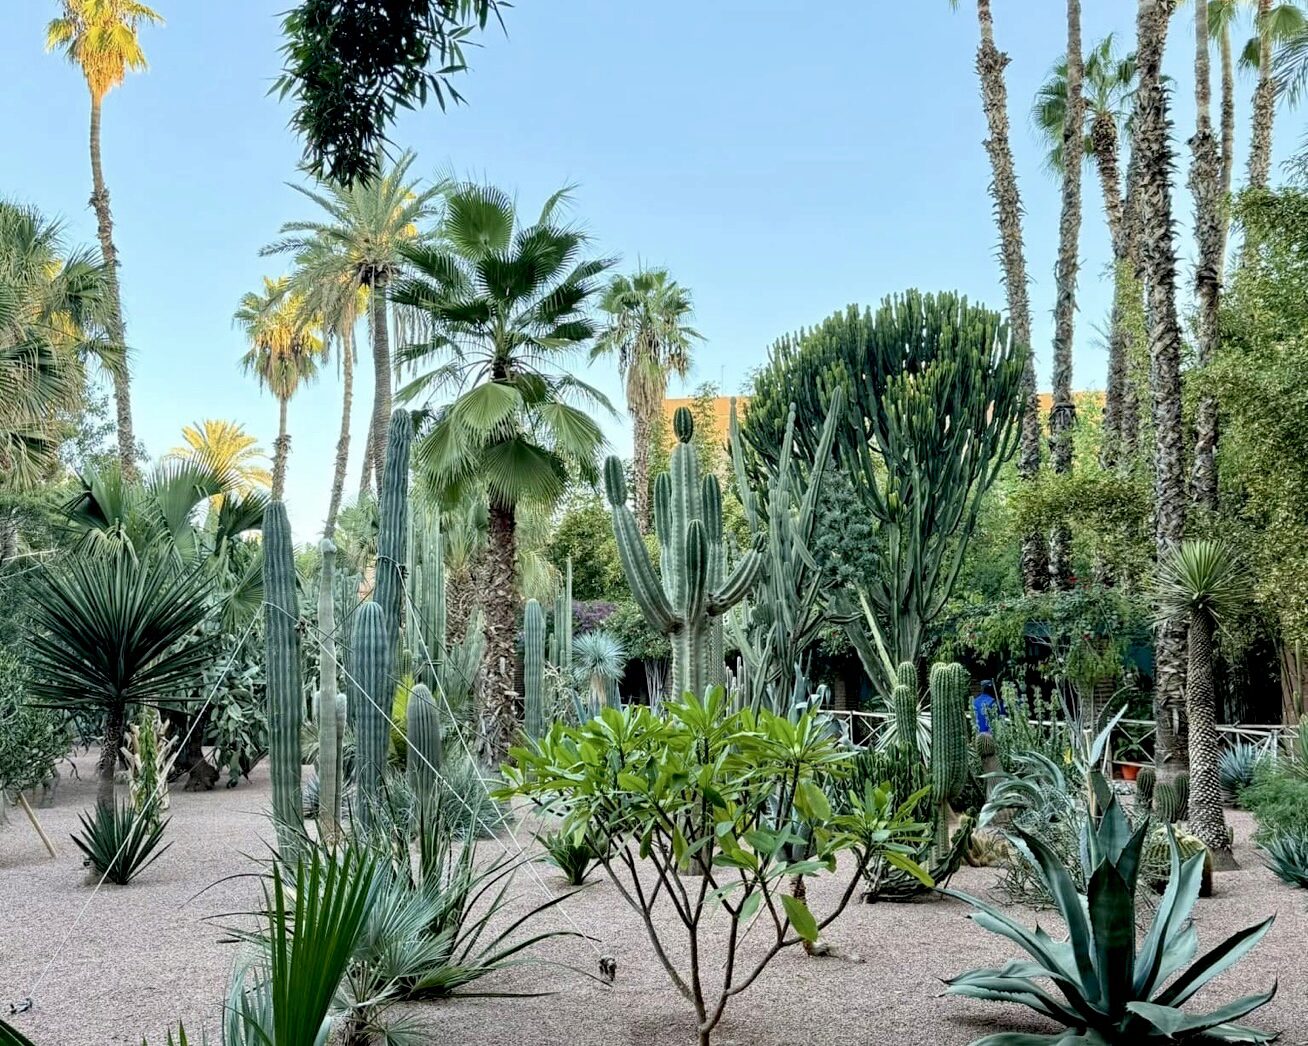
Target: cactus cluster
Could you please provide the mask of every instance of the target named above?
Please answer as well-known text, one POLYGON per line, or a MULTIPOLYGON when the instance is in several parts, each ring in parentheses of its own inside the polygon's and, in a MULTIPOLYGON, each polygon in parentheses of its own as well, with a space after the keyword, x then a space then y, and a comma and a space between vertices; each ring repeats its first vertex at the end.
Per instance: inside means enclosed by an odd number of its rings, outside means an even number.
POLYGON ((939 663, 932 666, 930 677, 932 725, 931 740, 931 767, 933 798, 937 806, 936 829, 936 850, 938 859, 948 852, 952 804, 962 793, 968 782, 968 725, 966 714, 969 684, 969 677, 962 665, 955 663, 939 663))
POLYGON ((611 456, 605 463, 605 490, 612 509, 619 558, 634 599, 651 628, 670 638, 672 650, 672 685, 675 694, 704 693, 707 688, 725 683, 725 663, 722 653, 722 614, 747 596, 763 567, 763 556, 754 548, 741 557, 730 574, 726 576, 720 484, 712 473, 700 478, 696 449, 692 442, 694 422, 690 411, 681 407, 674 416, 673 426, 677 441, 671 455, 669 471, 658 476, 655 482, 655 529, 660 548, 660 568, 656 571, 627 501, 626 483, 621 460, 611 456))
POLYGON ((269 757, 272 786, 273 818, 282 860, 292 860, 303 828, 303 803, 301 789, 301 729, 304 707, 298 626, 299 612, 291 530, 284 503, 272 502, 266 509, 263 522, 263 579, 267 606, 265 663, 269 757))

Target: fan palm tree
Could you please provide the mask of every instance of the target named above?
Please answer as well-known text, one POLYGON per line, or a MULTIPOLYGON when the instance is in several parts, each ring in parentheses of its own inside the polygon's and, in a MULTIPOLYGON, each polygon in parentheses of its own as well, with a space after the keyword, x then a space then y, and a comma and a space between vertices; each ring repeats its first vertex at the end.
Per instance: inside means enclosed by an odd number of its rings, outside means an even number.
POLYGON ((217 634, 201 634, 200 626, 207 616, 210 574, 201 567, 180 571, 173 559, 151 552, 139 557, 122 549, 104 554, 80 554, 38 575, 25 647, 31 674, 28 691, 33 701, 67 709, 94 708, 105 712, 105 735, 98 765, 97 805, 114 807, 114 772, 128 706, 173 700, 210 660, 217 634))
POLYGON ((1218 765, 1220 745, 1216 722, 1214 663, 1216 630, 1225 615, 1249 599, 1247 579, 1238 571, 1224 544, 1213 540, 1188 540, 1175 548, 1159 562, 1155 598, 1158 615, 1164 620, 1188 619, 1187 709, 1189 729, 1190 786, 1188 823, 1191 831, 1212 852, 1215 868, 1235 868, 1223 812, 1218 765))
MULTIPOLYGON (((263 465, 267 457, 255 438, 247 433, 240 423, 219 419, 206 419, 183 428, 183 446, 176 447, 167 455, 171 459, 196 462, 209 465, 218 473, 229 478, 231 489, 242 495, 269 490, 273 477, 263 465)), ((211 511, 219 512, 228 493, 224 490, 209 499, 211 511)))
POLYGON ((481 701, 489 753, 501 756, 519 727, 514 687, 518 606, 516 548, 519 509, 556 505, 572 476, 596 483, 604 438, 592 412, 613 409, 602 393, 559 368, 571 353, 586 348, 596 331, 584 310, 600 289, 596 281, 613 262, 585 257, 586 237, 555 220, 566 191, 552 195, 533 224, 521 224, 510 197, 494 187, 462 184, 449 194, 441 242, 408 245, 402 250, 412 272, 394 287, 394 299, 422 315, 427 338, 404 349, 402 360, 416 368, 430 365, 398 394, 411 402, 449 390, 454 400, 438 411, 414 449, 415 472, 427 495, 443 505, 457 505, 469 492, 484 490, 488 505, 487 544, 480 587, 485 621, 486 654, 481 701))
POLYGON ((274 449, 271 499, 282 500, 290 441, 287 427, 288 403, 302 384, 316 379, 324 345, 317 332, 319 326, 306 312, 300 299, 288 290, 288 278, 273 279, 264 277, 264 293, 250 292, 243 296, 233 320, 243 329, 251 345, 240 361, 244 370, 255 375, 261 386, 272 392, 279 404, 279 427, 274 449))
POLYGON ((262 254, 291 253, 304 262, 313 261, 314 279, 329 284, 343 304, 361 287, 369 290, 369 315, 374 371, 374 403, 367 446, 364 454, 360 490, 369 489, 373 477, 382 471, 392 400, 391 320, 387 289, 404 269, 403 246, 430 239, 431 232, 422 225, 436 216, 444 184, 425 186, 408 176, 415 156, 405 152, 391 169, 347 187, 326 182, 314 189, 292 186, 326 212, 322 219, 290 222, 281 227, 283 238, 264 248, 262 254))
POLYGON ((607 327, 598 337, 591 354, 592 359, 605 354, 616 354, 620 373, 625 380, 627 405, 633 420, 633 464, 634 478, 633 509, 639 528, 646 533, 650 525, 650 492, 651 450, 670 374, 685 378, 691 366, 691 342, 703 337, 687 323, 694 313, 690 293, 670 278, 666 269, 641 270, 630 276, 614 275, 598 305, 607 318, 607 327))
MULTIPOLYGON (((125 349, 126 339, 118 277, 118 253, 114 240, 110 200, 101 163, 101 109, 106 94, 124 81, 127 73, 146 70, 147 62, 137 34, 143 25, 162 24, 163 18, 152 9, 135 0, 63 0, 63 14, 47 24, 46 50, 60 49, 83 72, 90 94, 90 156, 93 184, 91 203, 96 215, 101 252, 107 269, 108 335, 113 344, 125 349)), ((137 475, 129 372, 125 362, 113 371, 117 421, 117 436, 121 467, 128 479, 137 475)))
MULTIPOLYGON (((981 40, 975 57, 982 103, 989 135, 984 143, 993 173, 990 186, 1000 238, 1000 254, 1013 343, 1026 349, 1027 360, 1023 378, 1024 407, 1017 469, 1022 480, 1034 481, 1040 469, 1041 427, 1031 339, 1031 315, 1021 218, 1022 207, 1011 147, 1004 71, 1010 60, 995 44, 991 0, 975 0, 981 40)), ((1047 541, 1037 528, 1023 534, 1021 554, 1023 585, 1028 593, 1046 589, 1049 573, 1047 541)), ((951 8, 957 9, 960 0, 949 0, 951 8)))

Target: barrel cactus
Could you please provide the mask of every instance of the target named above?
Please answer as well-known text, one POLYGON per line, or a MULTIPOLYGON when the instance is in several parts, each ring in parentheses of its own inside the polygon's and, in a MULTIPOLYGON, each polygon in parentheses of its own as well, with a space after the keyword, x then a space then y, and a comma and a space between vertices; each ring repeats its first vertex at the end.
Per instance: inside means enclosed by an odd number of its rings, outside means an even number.
POLYGON ((390 640, 382 607, 377 602, 365 602, 356 610, 350 652, 350 700, 355 709, 353 716, 356 727, 356 815, 361 825, 366 828, 380 799, 383 776, 387 765, 390 736, 389 710, 392 704, 392 690, 388 668, 390 640))
POLYGON ((1175 783, 1158 782, 1154 790, 1152 811, 1155 818, 1164 824, 1174 824, 1181 819, 1181 808, 1175 783))
POLYGON ((1134 807, 1137 813, 1151 813, 1153 809, 1156 781, 1156 772, 1152 767, 1146 766, 1139 769, 1136 779, 1134 807))
POLYGON ((279 849, 284 860, 292 859, 303 831, 303 812, 301 786, 301 733, 304 699, 302 686, 295 569, 290 525, 283 502, 272 502, 266 509, 263 522, 263 576, 266 606, 265 650, 268 738, 273 814, 279 849))
POLYGON ((539 739, 545 732, 545 624, 544 613, 538 601, 530 598, 525 606, 523 632, 523 651, 524 727, 528 738, 539 739))
POLYGON ((319 545, 321 568, 318 601, 319 654, 318 737, 318 776, 319 784, 318 815, 319 831, 324 841, 330 844, 336 840, 340 823, 340 794, 343 735, 338 729, 337 710, 338 702, 335 624, 334 575, 336 548, 331 539, 323 539, 319 545))
POLYGON ((414 685, 409 697, 406 714, 406 740, 408 747, 406 770, 411 790, 420 799, 426 799, 434 794, 439 782, 439 775, 443 762, 443 741, 439 710, 430 690, 424 683, 414 685))
POLYGON ((955 663, 938 663, 932 666, 930 678, 932 727, 931 757, 932 790, 937 809, 936 837, 937 857, 943 856, 949 849, 949 833, 952 813, 951 805, 962 793, 968 779, 968 729, 966 715, 969 677, 962 665, 955 663))

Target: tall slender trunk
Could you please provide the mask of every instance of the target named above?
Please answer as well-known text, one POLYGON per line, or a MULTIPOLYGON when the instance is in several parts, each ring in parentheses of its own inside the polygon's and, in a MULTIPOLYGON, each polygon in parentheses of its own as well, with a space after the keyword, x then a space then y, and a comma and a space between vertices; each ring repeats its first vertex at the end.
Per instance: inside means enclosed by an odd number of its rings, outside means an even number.
POLYGON ((483 743, 492 766, 496 766, 505 755, 518 730, 518 695, 515 688, 517 620, 516 571, 516 520, 514 507, 492 502, 489 508, 487 546, 482 562, 480 591, 482 596, 485 643, 481 682, 483 743))
POLYGON ((1276 88, 1273 73, 1271 27, 1272 0, 1258 0, 1255 22, 1259 40, 1259 58, 1258 81, 1254 93, 1250 152, 1248 168, 1248 185, 1252 188, 1266 188, 1269 182, 1276 88))
POLYGON ((334 535, 337 517, 339 512, 347 470, 350 438, 350 425, 353 397, 354 347, 351 338, 343 337, 340 344, 342 364, 342 413, 328 511, 324 527, 324 536, 330 538, 334 535))
MULTIPOLYGON (((1155 544, 1158 557, 1167 554, 1183 537, 1186 504, 1180 376, 1181 332, 1176 310, 1176 263, 1170 181, 1172 158, 1169 140, 1168 98, 1161 71, 1171 0, 1138 0, 1137 86, 1133 150, 1140 164, 1139 205, 1142 256, 1146 275, 1152 409, 1155 444, 1155 544)), ((1186 622, 1174 619, 1160 626, 1155 645, 1156 679, 1155 687, 1156 763, 1168 779, 1186 764, 1183 723, 1186 622)))
POLYGON ((1126 189, 1119 237, 1114 244, 1114 297, 1110 322, 1109 377, 1105 411, 1105 433, 1101 459, 1105 467, 1114 466, 1129 467, 1135 457, 1140 429, 1140 407, 1135 362, 1137 347, 1137 332, 1143 331, 1143 261, 1140 245, 1140 226, 1139 191, 1140 166, 1133 148, 1126 172, 1126 189))
POLYGON ((1213 671, 1213 620, 1206 611, 1194 611, 1190 617, 1188 649, 1187 704, 1189 732, 1190 787, 1188 809, 1188 828, 1211 852, 1215 869, 1236 869, 1224 816, 1218 767, 1219 739, 1216 724, 1216 710, 1213 671))
POLYGON ((106 708, 104 737, 97 765, 98 776, 96 801, 98 806, 113 809, 115 800, 115 788, 114 779, 125 726, 125 705, 120 701, 115 701, 106 708))
POLYGON ((135 481, 139 475, 136 463, 129 369, 126 358, 126 334, 122 312, 118 270, 118 254, 113 238, 113 226, 109 193, 104 180, 101 158, 101 121, 102 99, 93 93, 91 99, 89 146, 94 191, 89 199, 96 215, 98 236, 106 271, 106 288, 108 299, 108 339, 125 354, 121 365, 112 371, 115 398, 118 453, 121 471, 125 479, 135 481))
POLYGON ((389 421, 392 405, 391 354, 389 340, 389 314, 387 290, 388 281, 385 273, 376 273, 370 286, 370 325, 374 370, 374 401, 367 452, 364 461, 360 489, 361 493, 369 488, 370 477, 374 477, 379 490, 385 458, 389 421))
POLYGON ((633 421, 633 512, 641 533, 648 533, 650 529, 650 477, 651 441, 654 436, 654 422, 644 410, 632 411, 633 421))
POLYGON ((288 397, 278 397, 279 411, 279 422, 278 435, 274 443, 273 471, 271 493, 271 498, 274 502, 283 500, 287 462, 289 452, 290 438, 287 429, 288 407, 288 397))
MULTIPOLYGON (((1011 333, 1014 343, 1027 354, 1022 381, 1023 414, 1018 463, 1019 476, 1030 482, 1040 471, 1040 416, 1031 339, 1031 319, 1021 222, 1022 208, 1011 148, 1004 71, 1010 60, 995 44, 990 0, 976 0, 980 37, 976 60, 982 104, 989 132, 984 144, 992 169, 991 195, 994 202, 1011 333)), ((1048 586, 1048 548, 1044 537, 1037 528, 1023 535, 1021 553, 1023 584, 1027 592, 1041 591, 1048 586)))
MULTIPOLYGON (((1224 209, 1221 185, 1221 160, 1210 117, 1211 100, 1207 0, 1195 0, 1195 73, 1196 131, 1190 142, 1192 153, 1190 185, 1193 194, 1197 253, 1195 280, 1197 304, 1196 325, 1196 354, 1198 363, 1202 368, 1211 363, 1217 350, 1222 256, 1224 245, 1224 209)), ((1196 417, 1192 491, 1194 501, 1202 510, 1216 511, 1218 498, 1218 483, 1215 455, 1218 436, 1218 405, 1214 395, 1206 394, 1200 398, 1196 417)))
POLYGON ((1230 28, 1229 23, 1223 24, 1219 38, 1221 73, 1221 140, 1220 144, 1221 170, 1220 180, 1223 212, 1221 253, 1223 268, 1225 264, 1227 239, 1229 231, 1229 203, 1233 182, 1235 123, 1235 79, 1230 28))
MULTIPOLYGON (((1067 0, 1066 102, 1063 129, 1063 173, 1058 255, 1055 268, 1056 294, 1054 317, 1052 404, 1049 427, 1051 462, 1055 474, 1069 473, 1072 465, 1072 427, 1075 421, 1075 405, 1072 393, 1073 346, 1079 237, 1082 207, 1081 194, 1084 147, 1084 102, 1082 90, 1083 68, 1079 0, 1067 0)), ((1070 526, 1060 522, 1052 530, 1049 547, 1049 569, 1052 586, 1064 591, 1072 588, 1071 539, 1070 526)))

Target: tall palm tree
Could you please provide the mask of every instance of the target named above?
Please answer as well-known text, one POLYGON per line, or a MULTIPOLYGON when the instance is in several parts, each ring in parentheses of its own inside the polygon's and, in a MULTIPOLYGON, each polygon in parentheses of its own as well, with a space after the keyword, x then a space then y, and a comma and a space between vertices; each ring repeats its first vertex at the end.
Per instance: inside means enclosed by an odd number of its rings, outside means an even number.
POLYGON ((627 406, 633 420, 634 515, 643 533, 649 531, 650 455, 670 374, 685 378, 691 366, 691 341, 703 338, 688 322, 694 313, 690 293, 670 278, 665 268, 613 276, 598 305, 607 318, 607 327, 596 340, 591 357, 607 354, 617 355, 620 375, 625 379, 627 406))
POLYGON ((564 192, 551 197, 534 223, 521 224, 510 197, 491 186, 461 185, 449 194, 441 241, 404 247, 412 272, 394 287, 394 299, 422 314, 426 338, 404 349, 402 359, 415 367, 430 366, 398 393, 401 400, 422 400, 447 390, 455 398, 438 412, 415 448, 415 469, 421 488, 443 505, 457 505, 469 491, 485 489, 488 506, 487 544, 480 587, 487 646, 481 700, 486 747, 492 756, 501 756, 518 730, 517 698, 514 689, 518 606, 516 549, 519 511, 556 505, 572 476, 595 483, 604 438, 593 412, 613 409, 603 394, 559 367, 572 353, 585 348, 597 331, 585 310, 600 288, 597 280, 613 262, 585 257, 586 237, 556 220, 564 192))
POLYGON ((374 402, 367 445, 364 453, 360 490, 368 490, 383 467, 392 401, 391 319, 387 287, 403 272, 403 246, 428 239, 432 233, 421 226, 438 214, 438 201, 445 188, 443 184, 425 186, 407 176, 415 157, 406 151, 390 169, 349 187, 324 182, 314 190, 292 186, 326 212, 323 219, 285 223, 281 228, 283 238, 264 248, 262 254, 285 253, 316 258, 318 278, 344 285, 337 290, 342 299, 361 288, 369 289, 369 315, 374 371, 374 402))
POLYGON ((250 292, 243 296, 234 318, 251 343, 241 362, 244 371, 255 375, 261 386, 271 391, 279 404, 279 426, 274 448, 271 498, 282 500, 290 441, 287 425, 289 401, 301 385, 316 378, 323 353, 323 343, 317 332, 317 323, 307 315, 300 299, 288 291, 288 278, 273 279, 264 277, 264 293, 250 292))
POLYGON ((184 427, 182 435, 184 445, 173 448, 167 456, 172 459, 207 464, 220 474, 230 478, 229 487, 211 497, 209 503, 211 511, 219 512, 229 491, 244 495, 269 490, 272 484, 272 476, 263 464, 268 458, 254 436, 248 434, 240 423, 221 419, 206 419, 184 427))
POLYGON ((1216 705, 1214 675, 1215 634, 1222 617, 1248 599, 1248 583, 1236 568, 1223 544, 1210 540, 1189 540, 1173 549, 1159 564, 1155 599, 1159 615, 1166 620, 1188 617, 1187 705, 1190 767, 1189 828, 1212 853, 1216 869, 1236 867, 1224 818, 1218 769, 1220 745, 1216 723, 1216 705))
MULTIPOLYGON (((1024 409, 1018 460, 1018 473, 1023 480, 1034 481, 1040 469, 1040 416, 1031 343, 1031 317, 1021 219, 1022 207, 1010 142, 1004 70, 1011 59, 996 46, 990 0, 976 0, 980 39, 976 60, 982 104, 989 132, 984 144, 991 164, 992 178, 990 187, 1000 238, 1000 251, 1012 338, 1017 345, 1026 347, 1027 359, 1023 380, 1024 409)), ((1031 592, 1046 589, 1049 574, 1047 541, 1037 528, 1023 535, 1021 556, 1024 590, 1031 592)), ((951 7, 957 9, 960 0, 949 0, 951 7)))
MULTIPOLYGON (((1161 71, 1171 0, 1138 0, 1137 27, 1137 86, 1132 128, 1132 158, 1139 166, 1137 210, 1146 278, 1152 412, 1155 435, 1155 547, 1160 562, 1182 541, 1186 506, 1180 367, 1182 339, 1176 304, 1176 256, 1170 181, 1173 160, 1169 137, 1168 94, 1161 71)), ((1169 777, 1185 765, 1184 731, 1175 726, 1183 717, 1185 621, 1173 618, 1160 624, 1155 645, 1156 679, 1155 689, 1156 757, 1160 770, 1169 777)))
MULTIPOLYGON (((97 219, 98 235, 107 272, 108 290, 108 336, 114 344, 125 349, 126 339, 118 277, 118 254, 114 239, 109 193, 104 180, 101 157, 101 113, 103 101, 108 92, 123 82, 128 72, 144 71, 148 65, 137 34, 143 25, 164 23, 162 17, 149 7, 134 0, 64 0, 62 15, 47 24, 46 50, 59 49, 83 71, 91 97, 89 148, 93 182, 91 201, 97 219)), ((125 362, 113 371, 119 456, 122 469, 129 478, 137 474, 129 372, 125 362)))

